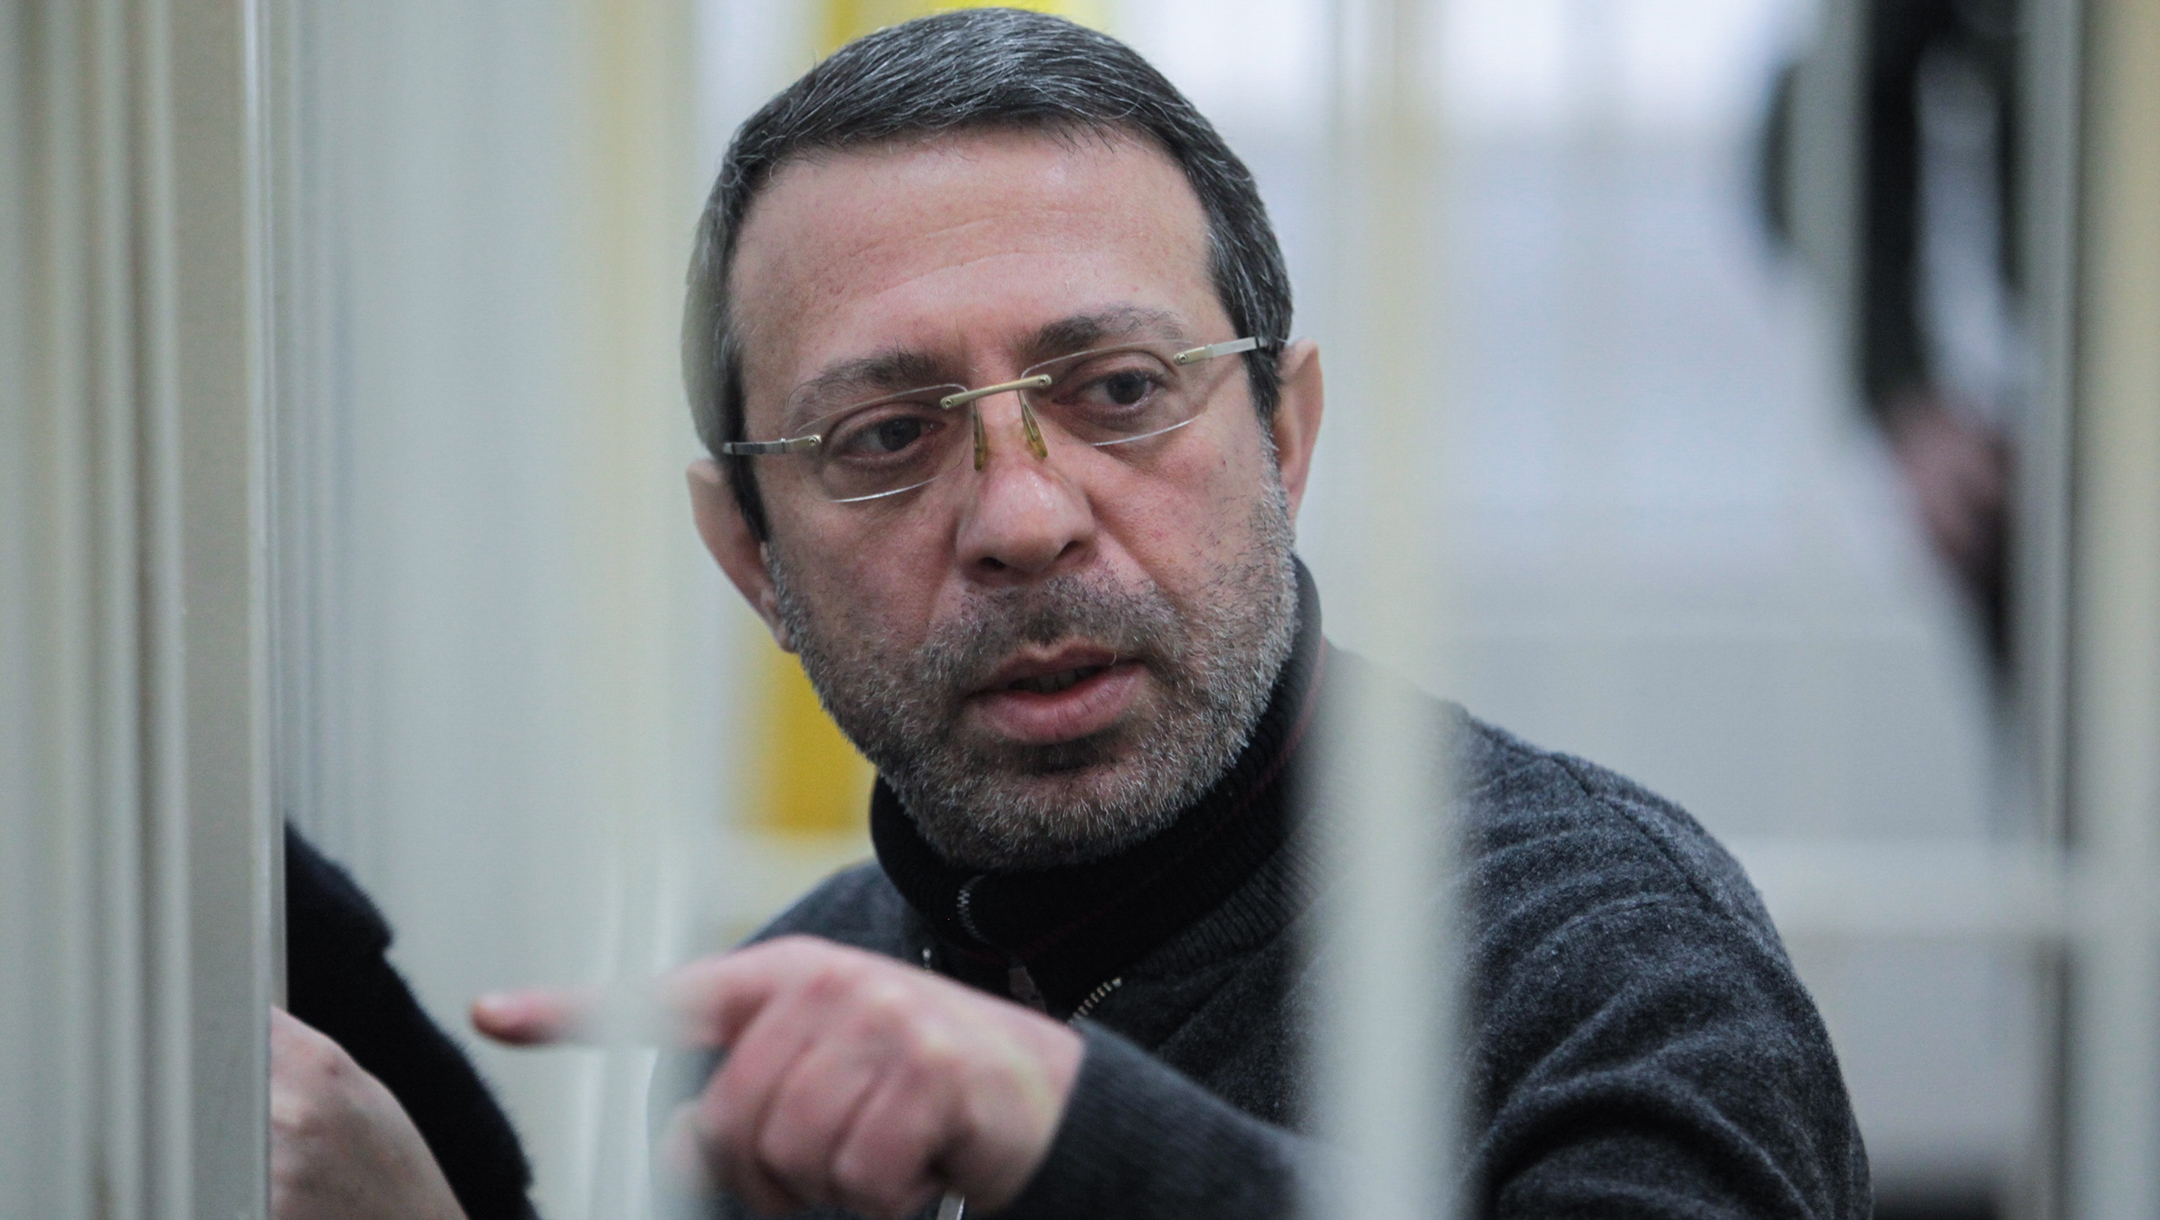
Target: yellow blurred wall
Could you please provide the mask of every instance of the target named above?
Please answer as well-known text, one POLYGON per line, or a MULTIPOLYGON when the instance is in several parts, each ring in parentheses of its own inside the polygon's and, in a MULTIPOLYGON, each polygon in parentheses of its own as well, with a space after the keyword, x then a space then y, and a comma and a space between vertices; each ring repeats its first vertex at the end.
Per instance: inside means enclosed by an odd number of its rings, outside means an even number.
MULTIPOLYGON (((819 32, 821 37, 820 54, 827 54, 844 43, 877 29, 931 13, 991 5, 943 0, 826 0, 819 32)), ((1009 0, 1003 6, 1058 14, 1099 29, 1107 24, 1106 0, 1009 0)))

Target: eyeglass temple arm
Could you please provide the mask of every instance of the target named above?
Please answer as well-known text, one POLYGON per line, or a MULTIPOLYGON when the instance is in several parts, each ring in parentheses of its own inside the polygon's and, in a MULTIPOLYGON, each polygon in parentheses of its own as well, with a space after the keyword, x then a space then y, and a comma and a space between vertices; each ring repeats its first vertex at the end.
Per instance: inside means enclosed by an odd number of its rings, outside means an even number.
POLYGON ((1236 339, 1181 351, 1172 356, 1172 362, 1181 366, 1224 356, 1256 350, 1263 342, 1257 337, 1244 337, 1236 339))
POLYGON ((823 439, 819 434, 771 441, 748 441, 726 442, 717 447, 720 454, 730 456, 764 456, 807 451, 816 449, 823 439))

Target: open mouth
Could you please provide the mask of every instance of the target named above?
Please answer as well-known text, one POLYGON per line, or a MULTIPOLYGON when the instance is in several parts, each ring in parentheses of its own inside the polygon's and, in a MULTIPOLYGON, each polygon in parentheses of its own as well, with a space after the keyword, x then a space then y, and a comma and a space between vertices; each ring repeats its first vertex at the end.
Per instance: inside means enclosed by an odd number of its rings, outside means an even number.
POLYGON ((1017 679, 1007 684, 1003 689, 1041 694, 1054 694, 1067 690, 1090 677, 1102 672, 1107 666, 1095 665, 1078 667, 1046 675, 1017 679))
POLYGON ((1123 721, 1145 694, 1146 664, 1101 647, 1074 645, 1045 656, 1017 657, 976 691, 970 701, 982 730, 1017 743, 1038 745, 1073 741, 1102 732, 1123 721))

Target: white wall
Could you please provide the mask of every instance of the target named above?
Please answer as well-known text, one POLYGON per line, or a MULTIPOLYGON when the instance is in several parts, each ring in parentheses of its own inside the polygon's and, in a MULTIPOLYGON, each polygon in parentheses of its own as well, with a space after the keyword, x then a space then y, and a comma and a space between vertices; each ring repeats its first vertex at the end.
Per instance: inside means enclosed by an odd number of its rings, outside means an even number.
POLYGON ((473 5, 370 1, 310 6, 294 53, 302 106, 288 278, 294 333, 284 356, 285 710, 288 814, 359 877, 398 929, 393 955, 439 1022, 464 1041, 506 1102, 539 1173, 539 1204, 551 1219, 628 1214, 643 1178, 646 1054, 587 1051, 508 1052, 476 1044, 463 1015, 471 996, 490 987, 642 977, 678 955, 700 888, 721 868, 713 842, 724 823, 727 598, 690 529, 681 469, 695 452, 674 363, 679 296, 700 189, 692 162, 688 5, 635 0, 473 5))

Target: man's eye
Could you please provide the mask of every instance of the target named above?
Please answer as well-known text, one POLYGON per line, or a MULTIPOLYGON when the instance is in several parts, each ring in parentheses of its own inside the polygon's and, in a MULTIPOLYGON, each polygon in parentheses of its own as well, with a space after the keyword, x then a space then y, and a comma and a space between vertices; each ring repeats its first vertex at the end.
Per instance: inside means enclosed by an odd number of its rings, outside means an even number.
POLYGON ((1164 388, 1164 379, 1153 371, 1137 368, 1127 368, 1091 373, 1081 380, 1068 399, 1073 405, 1096 410, 1122 410, 1142 405, 1164 388))
POLYGON ((863 459, 880 459, 902 454, 922 445, 941 422, 917 413, 897 413, 883 415, 843 425, 834 436, 831 451, 836 457, 863 459))
POLYGON ((1104 378, 1100 384, 1100 390, 1110 401, 1122 406, 1130 406, 1140 401, 1152 387, 1152 380, 1138 372, 1120 372, 1104 378))

